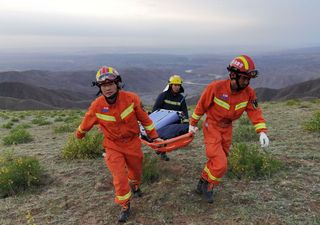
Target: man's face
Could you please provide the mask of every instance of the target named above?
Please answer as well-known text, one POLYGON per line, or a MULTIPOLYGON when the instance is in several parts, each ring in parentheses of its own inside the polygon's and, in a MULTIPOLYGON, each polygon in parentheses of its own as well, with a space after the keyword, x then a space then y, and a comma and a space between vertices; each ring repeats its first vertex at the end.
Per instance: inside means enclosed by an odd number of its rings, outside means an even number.
POLYGON ((240 87, 238 88, 242 89, 246 88, 249 84, 250 82, 250 78, 245 76, 243 76, 241 75, 239 79, 239 85, 240 87))
POLYGON ((180 91, 181 85, 179 84, 172 84, 172 91, 175 93, 179 93, 180 91))
POLYGON ((101 87, 100 85, 102 93, 105 97, 109 97, 113 95, 117 92, 117 85, 113 82, 108 82, 101 84, 101 87))

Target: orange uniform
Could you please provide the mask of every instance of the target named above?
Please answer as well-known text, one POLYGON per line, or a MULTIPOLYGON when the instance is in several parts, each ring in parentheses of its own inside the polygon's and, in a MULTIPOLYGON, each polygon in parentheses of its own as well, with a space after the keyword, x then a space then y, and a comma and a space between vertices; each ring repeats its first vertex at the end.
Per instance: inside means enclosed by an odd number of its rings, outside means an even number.
POLYGON ((139 137, 140 131, 138 120, 143 125, 148 135, 152 139, 157 138, 158 136, 153 123, 146 112, 143 109, 139 98, 135 93, 120 90, 118 94, 116 102, 113 104, 109 104, 103 95, 93 101, 82 122, 78 129, 78 132, 83 134, 91 129, 96 124, 98 124, 104 135, 104 140, 103 145, 106 151, 105 162, 109 169, 113 177, 113 182, 116 195, 115 202, 121 205, 125 205, 129 200, 132 194, 129 185, 129 181, 136 186, 141 182, 143 153, 141 149, 141 142, 139 137))
POLYGON ((239 119, 245 110, 249 118, 253 124, 257 132, 264 132, 267 130, 264 118, 262 116, 262 111, 258 107, 256 99, 255 91, 249 86, 243 90, 236 92, 232 92, 230 86, 230 80, 225 80, 215 81, 209 84, 202 94, 200 100, 199 100, 190 120, 190 125, 195 126, 203 115, 206 114, 206 119, 203 125, 204 141, 206 148, 206 155, 208 160, 202 174, 202 178, 213 184, 218 184, 225 173, 227 169, 227 158, 232 139, 232 121, 239 119))

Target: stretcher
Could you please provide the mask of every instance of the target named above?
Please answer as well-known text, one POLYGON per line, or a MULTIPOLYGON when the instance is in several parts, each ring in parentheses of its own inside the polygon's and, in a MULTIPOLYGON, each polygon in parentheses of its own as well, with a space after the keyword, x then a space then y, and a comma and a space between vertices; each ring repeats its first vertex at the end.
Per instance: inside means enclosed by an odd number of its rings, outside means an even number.
MULTIPOLYGON (((170 152, 175 150, 186 146, 190 143, 191 143, 194 137, 194 134, 190 132, 176 137, 159 142, 149 142, 151 141, 146 138, 146 133, 143 127, 141 125, 141 135, 140 140, 141 138, 142 143, 148 146, 157 151, 162 152, 170 152)), ((176 111, 160 109, 150 114, 149 116, 155 125, 155 127, 157 130, 171 124, 177 123, 182 119, 181 117, 181 113, 176 111)))

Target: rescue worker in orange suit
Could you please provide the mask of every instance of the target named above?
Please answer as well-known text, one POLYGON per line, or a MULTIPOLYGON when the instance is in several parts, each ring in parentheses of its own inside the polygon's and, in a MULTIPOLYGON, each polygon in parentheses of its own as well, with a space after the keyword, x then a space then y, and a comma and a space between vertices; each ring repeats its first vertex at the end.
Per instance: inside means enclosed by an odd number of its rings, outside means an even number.
MULTIPOLYGON (((164 127, 158 130, 158 133, 161 139, 168 139, 184 134, 188 132, 189 124, 187 104, 186 105, 185 97, 180 93, 184 93, 184 89, 182 85, 183 79, 178 75, 172 75, 169 79, 166 87, 164 91, 159 94, 153 107, 152 112, 161 109, 171 110, 178 111, 182 112, 183 116, 183 121, 179 124, 171 124, 164 127)), ((161 159, 168 161, 170 160, 165 152, 155 152, 160 155, 161 159)))
POLYGON ((75 134, 77 138, 81 139, 95 125, 99 125, 104 135, 103 145, 106 153, 104 158, 105 162, 111 173, 113 178, 113 183, 115 190, 115 202, 122 206, 119 218, 119 222, 127 222, 130 212, 130 200, 132 195, 140 197, 142 193, 139 187, 141 181, 142 169, 143 153, 141 149, 141 142, 139 136, 140 131, 138 121, 143 125, 149 137, 155 141, 162 141, 158 136, 152 121, 148 116, 147 112, 143 110, 139 97, 134 93, 121 90, 121 78, 119 74, 114 68, 104 66, 97 71, 95 83, 99 88, 102 95, 96 98, 91 104, 75 134))
POLYGON ((262 147, 267 147, 269 144, 269 140, 266 134, 267 129, 265 120, 262 116, 262 112, 258 105, 255 91, 249 86, 250 78, 256 78, 258 74, 253 61, 249 56, 241 55, 232 60, 228 67, 230 79, 215 81, 209 84, 203 92, 198 102, 190 120, 189 131, 194 133, 198 130, 196 126, 201 117, 206 113, 206 118, 203 124, 204 141, 207 159, 207 162, 203 170, 197 186, 196 191, 204 197, 208 203, 212 203, 214 196, 213 189, 219 184, 227 169, 227 158, 232 140, 232 122, 240 117, 245 111, 255 128, 256 132, 260 134, 260 142, 262 147))

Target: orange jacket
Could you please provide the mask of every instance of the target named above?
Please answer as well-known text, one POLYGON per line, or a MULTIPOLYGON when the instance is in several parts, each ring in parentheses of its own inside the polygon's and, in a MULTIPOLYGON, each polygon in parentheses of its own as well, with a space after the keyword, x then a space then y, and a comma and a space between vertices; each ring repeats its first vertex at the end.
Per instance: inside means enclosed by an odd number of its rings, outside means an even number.
POLYGON ((230 80, 228 79, 226 80, 214 81, 208 85, 202 94, 199 100, 190 120, 191 125, 195 126, 202 116, 206 113, 207 117, 205 121, 213 123, 220 127, 231 127, 233 121, 239 118, 245 110, 247 113, 249 118, 253 124, 255 128, 257 133, 267 130, 264 118, 262 116, 262 112, 260 108, 258 108, 255 91, 249 86, 243 90, 238 92, 231 92, 230 84, 230 80))
POLYGON ((105 138, 103 144, 105 148, 110 148, 127 153, 131 151, 140 151, 141 142, 139 138, 140 130, 138 122, 139 120, 144 127, 147 133, 150 138, 153 139, 158 137, 155 127, 151 119, 149 118, 147 113, 143 109, 139 98, 135 93, 120 90, 118 94, 116 102, 113 104, 108 104, 104 96, 100 96, 93 101, 78 129, 79 133, 84 133, 90 130, 95 124, 99 124, 105 138))

